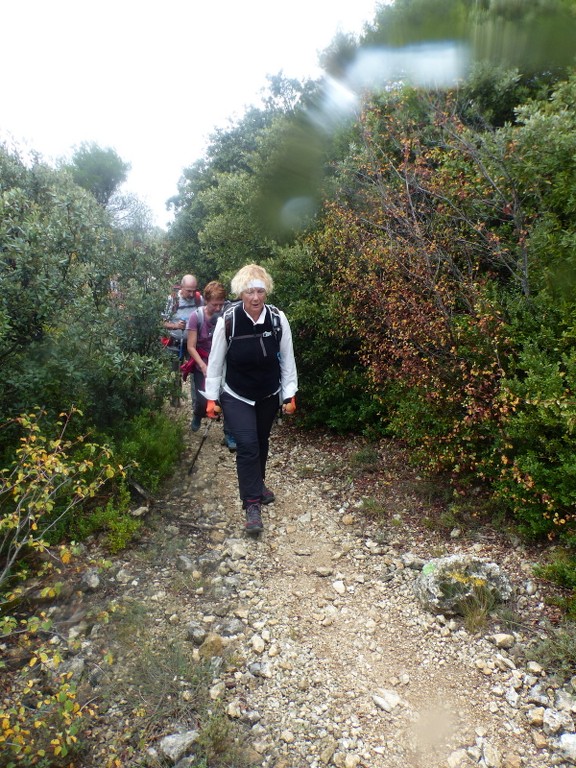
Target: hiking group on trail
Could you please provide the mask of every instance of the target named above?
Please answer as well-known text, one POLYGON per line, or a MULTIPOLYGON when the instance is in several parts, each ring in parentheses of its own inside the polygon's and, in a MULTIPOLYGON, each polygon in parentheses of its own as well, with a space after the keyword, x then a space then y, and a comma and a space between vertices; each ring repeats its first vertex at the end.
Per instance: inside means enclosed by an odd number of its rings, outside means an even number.
MULTIPOLYGON (((279 409, 286 414, 295 412, 298 381, 290 326, 285 313, 265 301, 273 289, 273 279, 263 267, 251 263, 238 271, 231 281, 232 293, 237 299, 226 306, 224 285, 214 280, 206 286, 200 310, 192 305, 183 326, 177 314, 164 315, 164 328, 180 331, 190 360, 185 369, 192 369, 193 415, 191 430, 198 431, 204 414, 211 420, 223 413, 226 444, 232 451, 231 442, 236 449, 236 466, 240 498, 246 515, 245 528, 249 534, 259 534, 263 529, 262 506, 275 501, 274 493, 265 485, 270 433, 279 409)), ((184 292, 187 310, 192 285, 188 279, 188 291, 184 292)), ((196 278, 192 277, 196 293, 196 278)))

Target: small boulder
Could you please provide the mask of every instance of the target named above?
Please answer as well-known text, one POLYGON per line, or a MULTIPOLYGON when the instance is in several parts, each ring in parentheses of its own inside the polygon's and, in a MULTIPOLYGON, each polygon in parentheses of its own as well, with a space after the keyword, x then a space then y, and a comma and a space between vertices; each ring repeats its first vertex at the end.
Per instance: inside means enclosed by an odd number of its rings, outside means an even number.
POLYGON ((83 591, 88 592, 92 592, 96 590, 100 587, 100 579, 98 571, 96 568, 88 570, 83 574, 80 587, 83 591))
POLYGON ((209 632, 199 648, 199 654, 201 658, 208 660, 213 658, 222 656, 224 649, 224 645, 223 638, 216 633, 209 632))
POLYGON ((563 759, 567 761, 572 765, 576 765, 576 734, 572 733, 564 733, 556 740, 554 745, 563 759))
POLYGON ((471 556, 458 554, 432 560, 426 563, 414 583, 414 588, 417 598, 426 609, 439 614, 463 615, 469 607, 475 604, 484 605, 488 611, 498 603, 507 601, 512 596, 512 586, 508 578, 496 564, 471 556))
POLYGON ((186 629, 186 633, 187 639, 193 642, 197 646, 201 646, 208 636, 208 630, 203 623, 195 621, 188 622, 186 629))
POLYGON ((390 713, 401 703, 401 698, 395 691, 386 689, 378 689, 372 697, 374 702, 378 708, 390 713))
POLYGON ((175 764, 182 758, 189 753, 190 749, 197 740, 199 736, 199 732, 194 730, 174 734, 164 737, 159 744, 159 750, 162 756, 166 758, 174 764, 175 764))

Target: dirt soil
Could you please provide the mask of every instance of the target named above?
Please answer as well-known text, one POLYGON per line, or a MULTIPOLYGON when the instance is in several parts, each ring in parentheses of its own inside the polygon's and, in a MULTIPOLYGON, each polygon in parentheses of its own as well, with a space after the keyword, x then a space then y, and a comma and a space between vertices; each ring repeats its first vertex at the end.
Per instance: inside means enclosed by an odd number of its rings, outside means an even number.
MULTIPOLYGON (((539 555, 505 532, 493 530, 478 513, 449 510, 447 491, 423 479, 409 464, 407 452, 392 442, 369 445, 363 440, 300 432, 296 418, 273 427, 267 484, 276 493, 276 501, 263 509, 265 530, 259 537, 247 537, 237 491, 234 455, 223 446, 220 422, 191 435, 181 468, 143 515, 143 533, 133 547, 109 560, 98 588, 70 601, 65 614, 92 617, 82 625, 94 699, 105 698, 82 766, 163 765, 157 753, 159 738, 190 726, 182 690, 173 691, 160 672, 172 648, 193 646, 186 628, 194 622, 217 634, 227 620, 241 621, 244 631, 223 641, 235 651, 213 675, 213 697, 243 730, 253 764, 282 768, 329 765, 374 768, 426 768, 477 765, 499 768, 543 768, 551 763, 546 741, 527 720, 528 703, 507 701, 507 691, 527 689, 523 647, 546 621, 558 618, 545 600, 547 586, 534 578, 532 567, 539 555), (470 553, 497 563, 512 580, 518 597, 508 608, 509 625, 496 615, 476 631, 467 631, 462 618, 434 617, 419 606, 411 588, 421 560, 456 553, 470 553), (498 650, 488 638, 498 632, 514 634, 517 644, 511 651, 498 650), (153 679, 146 657, 159 660, 155 680, 161 691, 146 696, 141 679, 153 679), (393 692, 389 712, 377 699, 393 692), (187 470, 203 438, 204 442, 192 473, 187 470), (198 563, 214 557, 213 572, 198 563), (153 718, 143 711, 155 701, 153 718)), ((106 554, 95 542, 89 554, 95 562, 106 554)))

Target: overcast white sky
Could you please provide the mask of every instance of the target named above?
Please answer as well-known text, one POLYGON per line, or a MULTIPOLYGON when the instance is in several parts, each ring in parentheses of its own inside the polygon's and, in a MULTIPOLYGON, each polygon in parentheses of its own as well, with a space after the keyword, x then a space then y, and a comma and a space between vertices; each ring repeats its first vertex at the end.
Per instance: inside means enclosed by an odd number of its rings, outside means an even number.
POLYGON ((175 193, 181 172, 201 155, 208 136, 215 126, 224 126, 229 118, 241 115, 246 106, 256 102, 260 89, 266 85, 266 74, 276 74, 281 70, 288 77, 318 76, 317 57, 339 30, 357 33, 374 15, 378 0, 187 0, 10 0, 2 3, 1 15, 3 31, 0 58, 2 70, 2 98, 0 108, 0 140, 8 138, 25 147, 39 151, 48 160, 70 155, 74 146, 93 141, 103 147, 113 147, 132 168, 125 190, 137 193, 153 210, 157 224, 164 227, 169 219, 164 202, 175 193))

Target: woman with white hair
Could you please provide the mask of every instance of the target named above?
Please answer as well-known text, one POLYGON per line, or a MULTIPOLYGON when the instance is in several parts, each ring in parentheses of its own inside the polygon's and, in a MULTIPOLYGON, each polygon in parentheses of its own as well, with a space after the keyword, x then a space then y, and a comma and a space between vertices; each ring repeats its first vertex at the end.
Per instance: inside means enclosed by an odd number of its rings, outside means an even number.
POLYGON ((206 378, 207 417, 214 418, 220 402, 227 427, 234 436, 237 446, 236 463, 240 497, 246 514, 246 532, 257 533, 263 530, 261 511, 262 505, 273 502, 275 497, 265 484, 270 432, 281 401, 283 411, 291 414, 295 409, 295 396, 298 386, 290 325, 283 312, 266 303, 266 299, 273 289, 273 280, 264 268, 251 263, 239 270, 231 282, 232 291, 240 300, 219 318, 214 331, 206 378))

